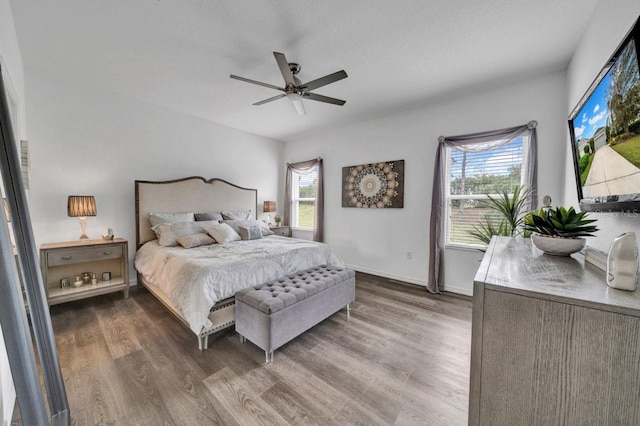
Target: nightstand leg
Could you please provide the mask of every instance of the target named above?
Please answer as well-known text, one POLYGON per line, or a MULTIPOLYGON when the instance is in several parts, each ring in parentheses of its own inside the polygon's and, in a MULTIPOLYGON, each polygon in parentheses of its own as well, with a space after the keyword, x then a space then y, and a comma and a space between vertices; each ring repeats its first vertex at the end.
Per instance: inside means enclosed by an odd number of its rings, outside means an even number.
POLYGON ((124 298, 124 299, 128 299, 129 297, 129 293, 130 287, 128 286, 123 290, 124 298))

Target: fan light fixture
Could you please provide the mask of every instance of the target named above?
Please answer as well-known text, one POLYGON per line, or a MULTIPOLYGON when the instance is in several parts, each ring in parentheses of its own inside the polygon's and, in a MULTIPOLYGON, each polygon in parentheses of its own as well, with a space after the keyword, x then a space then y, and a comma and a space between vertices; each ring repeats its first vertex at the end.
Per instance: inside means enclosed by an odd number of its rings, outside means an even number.
POLYGON ((297 112, 299 116, 307 115, 302 101, 302 97, 297 93, 292 93, 287 95, 287 98, 291 101, 297 112))
POLYGON ((74 195, 68 197, 68 217, 78 217, 80 221, 81 233, 80 240, 84 240, 89 238, 86 234, 86 222, 87 216, 97 216, 97 210, 94 196, 72 196, 74 195))
POLYGON ((255 106, 261 105, 286 97, 292 102, 299 116, 307 115, 303 103, 303 99, 343 106, 346 101, 314 93, 311 91, 343 79, 348 77, 347 73, 343 70, 335 72, 320 78, 304 83, 303 84, 297 76, 301 68, 300 64, 288 62, 284 54, 277 52, 273 52, 275 58, 285 83, 284 87, 280 87, 270 84, 230 74, 230 78, 265 87, 277 90, 284 93, 282 93, 252 104, 255 106))

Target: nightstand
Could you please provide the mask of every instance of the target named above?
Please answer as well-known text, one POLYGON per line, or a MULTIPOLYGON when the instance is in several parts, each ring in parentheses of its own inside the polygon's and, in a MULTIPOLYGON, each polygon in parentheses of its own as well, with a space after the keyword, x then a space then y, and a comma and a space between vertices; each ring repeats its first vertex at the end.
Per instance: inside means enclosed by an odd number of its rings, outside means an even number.
POLYGON ((124 297, 128 298, 129 290, 128 241, 119 237, 112 240, 95 240, 52 243, 45 243, 40 246, 40 263, 48 304, 52 305, 119 291, 123 291, 124 297), (75 288, 74 283, 76 277, 82 277, 83 273, 95 274, 97 281, 94 285, 90 281, 75 288), (63 278, 70 279, 70 285, 65 287, 60 286, 63 278))
POLYGON ((274 226, 269 229, 276 235, 288 237, 291 237, 291 228, 288 226, 274 226))

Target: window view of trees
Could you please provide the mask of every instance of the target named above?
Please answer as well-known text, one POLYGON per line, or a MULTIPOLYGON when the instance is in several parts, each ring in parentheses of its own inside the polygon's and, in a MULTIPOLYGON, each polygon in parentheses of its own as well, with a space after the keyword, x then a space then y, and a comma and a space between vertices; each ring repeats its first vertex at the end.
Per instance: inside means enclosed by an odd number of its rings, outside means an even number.
POLYGON ((298 213, 296 214, 297 223, 292 224, 294 227, 311 229, 315 228, 315 202, 317 187, 317 172, 312 172, 307 174, 297 176, 298 183, 297 188, 297 197, 294 197, 294 203, 298 206, 293 211, 298 213))
POLYGON ((450 149, 449 154, 448 199, 449 213, 447 227, 447 242, 459 244, 481 244, 479 240, 471 234, 476 226, 486 221, 485 217, 497 216, 493 219, 499 219, 494 210, 489 207, 489 200, 487 194, 496 195, 501 194, 505 191, 510 194, 522 184, 523 138, 519 138, 501 147, 481 152, 462 152, 450 149))

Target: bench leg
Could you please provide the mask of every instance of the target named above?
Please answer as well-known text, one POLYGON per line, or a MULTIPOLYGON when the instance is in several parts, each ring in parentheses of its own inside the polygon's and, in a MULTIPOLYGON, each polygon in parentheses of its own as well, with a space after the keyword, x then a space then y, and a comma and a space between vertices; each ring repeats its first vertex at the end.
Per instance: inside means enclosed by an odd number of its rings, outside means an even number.
POLYGON ((267 364, 269 364, 273 362, 273 351, 269 352, 265 351, 265 359, 267 364))
POLYGON ((203 337, 198 337, 199 350, 202 351, 206 350, 208 346, 208 335, 207 335, 203 337))

